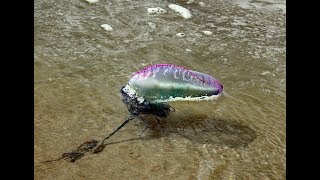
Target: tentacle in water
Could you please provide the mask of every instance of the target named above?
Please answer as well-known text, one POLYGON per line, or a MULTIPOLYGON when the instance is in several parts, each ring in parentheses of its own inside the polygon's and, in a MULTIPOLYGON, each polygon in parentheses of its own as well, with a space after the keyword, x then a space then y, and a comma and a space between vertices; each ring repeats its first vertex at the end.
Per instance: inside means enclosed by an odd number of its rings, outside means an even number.
POLYGON ((108 139, 117 132, 123 127, 131 120, 135 118, 136 116, 131 115, 130 117, 129 117, 118 127, 110 134, 102 140, 98 146, 93 150, 93 153, 97 153, 102 151, 106 145, 105 146, 104 141, 108 139))

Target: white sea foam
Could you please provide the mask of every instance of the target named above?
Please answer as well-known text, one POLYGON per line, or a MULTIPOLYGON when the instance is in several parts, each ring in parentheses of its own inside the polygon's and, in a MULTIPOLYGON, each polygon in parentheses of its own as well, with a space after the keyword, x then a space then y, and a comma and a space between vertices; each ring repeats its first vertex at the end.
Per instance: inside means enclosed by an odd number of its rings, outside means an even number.
POLYGON ((168 7, 173 10, 179 13, 183 18, 188 19, 192 17, 191 12, 187 9, 181 6, 174 4, 169 4, 168 7))
POLYGON ((242 8, 247 9, 256 9, 260 10, 265 9, 272 11, 276 11, 281 10, 285 15, 286 13, 286 6, 285 2, 284 2, 280 0, 265 0, 257 2, 253 2, 249 0, 233 0, 236 4, 242 8), (270 3, 266 5, 265 4, 265 3, 270 3))
POLYGON ((155 14, 159 14, 166 13, 166 10, 162 8, 158 7, 154 7, 156 8, 147 8, 147 13, 150 15, 155 14))

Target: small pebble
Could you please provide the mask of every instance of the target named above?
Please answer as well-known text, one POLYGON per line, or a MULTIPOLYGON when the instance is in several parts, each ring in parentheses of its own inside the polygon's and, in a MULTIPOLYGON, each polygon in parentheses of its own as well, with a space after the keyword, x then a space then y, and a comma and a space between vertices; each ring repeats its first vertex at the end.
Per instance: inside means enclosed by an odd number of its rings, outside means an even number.
POLYGON ((156 29, 156 24, 152 22, 148 22, 149 27, 153 29, 156 29))
POLYGON ((107 24, 102 24, 101 27, 105 29, 107 31, 113 31, 113 29, 111 25, 107 24))
POLYGON ((95 3, 99 1, 100 0, 85 0, 86 2, 91 3, 95 3))
POLYGON ((206 6, 205 5, 205 4, 206 3, 202 2, 197 3, 202 7, 206 6))
POLYGON ((177 33, 176 36, 179 37, 184 37, 185 35, 185 33, 177 33))
POLYGON ((206 31, 201 31, 206 35, 212 35, 212 32, 210 31, 204 30, 206 31))

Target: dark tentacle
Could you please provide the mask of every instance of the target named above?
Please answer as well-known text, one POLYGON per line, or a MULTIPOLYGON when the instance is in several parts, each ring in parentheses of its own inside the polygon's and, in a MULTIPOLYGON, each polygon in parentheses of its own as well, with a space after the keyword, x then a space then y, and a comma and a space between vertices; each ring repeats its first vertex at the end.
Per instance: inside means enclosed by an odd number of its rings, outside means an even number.
POLYGON ((140 132, 139 137, 145 132, 148 127, 148 125, 146 123, 145 126, 141 133, 140 132))
POLYGON ((168 106, 173 109, 173 112, 177 111, 175 109, 175 108, 169 105, 168 106))
POLYGON ((129 117, 118 127, 110 134, 102 140, 98 146, 93 150, 93 153, 97 153, 102 151, 106 145, 105 146, 104 141, 108 139, 117 132, 123 127, 131 120, 135 118, 136 116, 131 115, 130 117, 129 117))
POLYGON ((137 117, 143 121, 145 125, 143 130, 142 131, 139 135, 139 137, 145 132, 148 127, 148 123, 147 122, 142 116, 139 116, 137 117))
POLYGON ((131 116, 125 120, 121 125, 110 134, 105 138, 102 140, 102 143, 104 143, 104 141, 108 139, 114 134, 118 131, 124 126, 131 120, 135 118, 135 116, 131 116))
POLYGON ((161 125, 160 122, 159 116, 158 118, 156 115, 156 118, 158 125, 161 125))

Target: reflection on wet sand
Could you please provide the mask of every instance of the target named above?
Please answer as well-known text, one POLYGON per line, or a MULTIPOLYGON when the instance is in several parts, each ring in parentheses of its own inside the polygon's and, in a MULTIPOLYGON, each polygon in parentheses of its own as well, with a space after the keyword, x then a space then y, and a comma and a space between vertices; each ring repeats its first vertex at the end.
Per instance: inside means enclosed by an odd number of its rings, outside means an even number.
POLYGON ((154 130, 150 130, 144 138, 148 139, 153 138, 157 138, 165 136, 170 136, 170 134, 175 133, 195 143, 200 143, 204 144, 207 143, 222 146, 227 146, 231 148, 237 148, 246 147, 250 143, 256 139, 257 135, 253 129, 246 125, 241 124, 231 119, 214 119, 210 118, 200 119, 195 114, 195 117, 189 117, 183 118, 175 117, 173 118, 178 120, 169 119, 162 121, 161 126, 153 126, 154 130))

